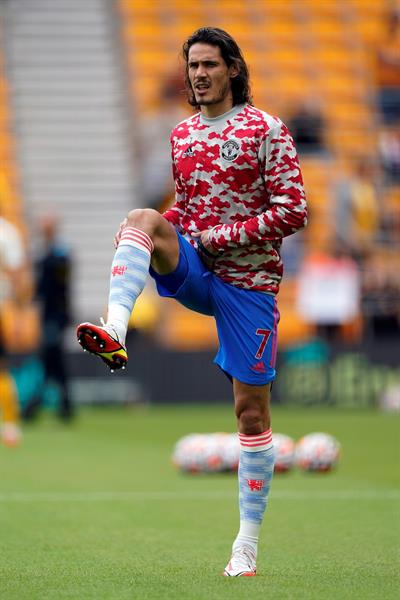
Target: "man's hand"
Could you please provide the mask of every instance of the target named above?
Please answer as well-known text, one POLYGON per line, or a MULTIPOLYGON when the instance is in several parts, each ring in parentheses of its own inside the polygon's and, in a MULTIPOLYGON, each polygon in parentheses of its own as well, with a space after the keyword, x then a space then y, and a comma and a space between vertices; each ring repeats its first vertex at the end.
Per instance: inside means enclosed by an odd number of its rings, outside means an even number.
POLYGON ((218 255, 219 254, 211 244, 209 240, 209 236, 210 230, 203 230, 203 231, 192 234, 191 235, 195 238, 199 238, 198 245, 199 243, 199 247, 203 247, 207 252, 213 256, 217 257, 218 255))
POLYGON ((209 240, 209 236, 210 230, 204 230, 204 231, 192 234, 191 234, 193 238, 198 238, 198 251, 201 258, 204 264, 210 269, 211 269, 220 253, 212 246, 209 240))
POLYGON ((125 218, 120 224, 117 233, 115 234, 114 241, 114 246, 117 250, 119 243, 124 227, 125 228, 127 224, 127 218, 125 218))

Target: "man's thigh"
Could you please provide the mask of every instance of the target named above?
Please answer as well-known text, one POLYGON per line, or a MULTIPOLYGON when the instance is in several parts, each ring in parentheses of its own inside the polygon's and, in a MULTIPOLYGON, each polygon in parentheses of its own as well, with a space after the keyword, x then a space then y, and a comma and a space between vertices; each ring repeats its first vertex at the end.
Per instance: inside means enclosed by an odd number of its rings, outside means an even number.
POLYGON ((210 293, 210 272, 204 265, 200 259, 196 251, 184 237, 178 234, 179 250, 179 261, 176 270, 166 275, 161 275, 152 268, 150 270, 150 275, 155 279, 159 296, 173 298, 188 308, 197 312, 208 315, 214 315, 213 310, 210 293))
POLYGON ((159 224, 153 235, 154 249, 151 260, 151 264, 154 271, 160 274, 166 274, 176 269, 179 259, 180 245, 179 247, 178 235, 174 227, 165 219, 160 214, 159 224))
POLYGON ((215 361, 230 377, 249 385, 261 386, 269 383, 274 380, 276 373, 275 368, 277 344, 277 327, 279 316, 275 297, 263 293, 240 289, 213 278, 212 290, 213 294, 214 312, 216 320, 220 345, 215 361))

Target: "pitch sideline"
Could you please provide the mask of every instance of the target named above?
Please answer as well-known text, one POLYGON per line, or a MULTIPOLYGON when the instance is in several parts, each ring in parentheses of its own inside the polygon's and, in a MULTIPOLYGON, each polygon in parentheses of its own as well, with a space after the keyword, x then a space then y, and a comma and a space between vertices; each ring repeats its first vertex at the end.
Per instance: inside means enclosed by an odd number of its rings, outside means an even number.
MULTIPOLYGON (((195 491, 188 492, 182 491, 150 491, 114 492, 101 491, 95 492, 16 492, 0 493, 0 503, 47 502, 104 502, 165 501, 185 500, 189 501, 204 500, 223 500, 236 497, 237 492, 211 491, 207 492, 195 491)), ((280 491, 271 494, 271 501, 278 500, 298 501, 303 500, 311 501, 315 500, 320 501, 353 500, 357 501, 364 500, 400 500, 400 489, 391 489, 381 490, 368 489, 364 490, 331 490, 280 491)))

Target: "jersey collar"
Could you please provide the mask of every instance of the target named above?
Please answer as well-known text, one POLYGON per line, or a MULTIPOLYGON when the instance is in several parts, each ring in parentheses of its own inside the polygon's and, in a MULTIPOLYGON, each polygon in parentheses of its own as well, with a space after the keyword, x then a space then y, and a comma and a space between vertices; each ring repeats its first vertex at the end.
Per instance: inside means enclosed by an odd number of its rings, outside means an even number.
POLYGON ((207 125, 212 125, 224 123, 233 118, 240 112, 242 111, 246 104, 241 104, 235 106, 227 112, 223 114, 213 118, 206 117, 200 112, 200 123, 207 125))

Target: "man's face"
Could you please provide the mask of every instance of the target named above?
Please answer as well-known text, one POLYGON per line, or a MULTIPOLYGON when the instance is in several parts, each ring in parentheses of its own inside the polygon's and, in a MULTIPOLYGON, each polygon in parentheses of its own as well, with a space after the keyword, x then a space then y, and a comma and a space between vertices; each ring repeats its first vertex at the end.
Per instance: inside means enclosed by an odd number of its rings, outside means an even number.
POLYGON ((235 65, 228 67, 221 55, 220 47, 203 43, 196 43, 189 49, 188 62, 188 75, 195 97, 196 103, 202 107, 214 107, 218 114, 221 114, 232 108, 232 102, 231 81, 232 77, 236 76, 238 71, 235 65))

